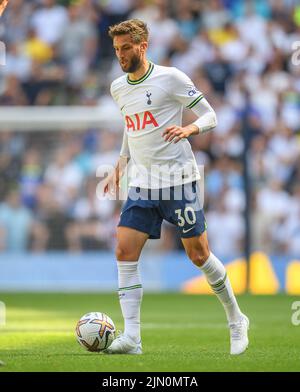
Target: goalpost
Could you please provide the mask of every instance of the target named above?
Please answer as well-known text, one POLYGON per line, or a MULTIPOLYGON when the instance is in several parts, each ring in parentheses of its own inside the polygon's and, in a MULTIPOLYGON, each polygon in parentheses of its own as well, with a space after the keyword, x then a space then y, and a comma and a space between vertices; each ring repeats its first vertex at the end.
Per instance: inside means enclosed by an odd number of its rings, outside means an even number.
MULTIPOLYGON (((107 103, 97 106, 38 106, 28 107, 0 106, 0 203, 7 203, 7 197, 17 191, 26 209, 35 220, 29 235, 26 221, 19 231, 23 237, 21 244, 15 245, 28 251, 39 248, 45 256, 48 250, 70 250, 69 227, 72 223, 86 220, 89 239, 82 248, 83 251, 103 248, 107 249, 114 237, 107 234, 112 226, 108 225, 116 207, 110 203, 102 204, 97 210, 102 220, 102 226, 97 228, 100 234, 91 238, 92 223, 86 201, 92 189, 96 192, 97 186, 101 178, 97 176, 97 168, 105 164, 113 166, 117 162, 123 133, 123 119, 117 108, 107 103), (32 247, 32 243, 39 244, 37 248, 32 247)), ((0 252, 9 252, 14 246, 5 241, 5 233, 0 224, 0 252)), ((71 230, 76 230, 75 223, 71 230)))
POLYGON ((27 107, 13 107, 5 106, 0 108, 0 131, 38 131, 81 130, 92 128, 98 128, 100 129, 104 127, 109 130, 116 130, 116 128, 122 127, 122 119, 120 114, 115 108, 103 107, 63 106, 27 107))

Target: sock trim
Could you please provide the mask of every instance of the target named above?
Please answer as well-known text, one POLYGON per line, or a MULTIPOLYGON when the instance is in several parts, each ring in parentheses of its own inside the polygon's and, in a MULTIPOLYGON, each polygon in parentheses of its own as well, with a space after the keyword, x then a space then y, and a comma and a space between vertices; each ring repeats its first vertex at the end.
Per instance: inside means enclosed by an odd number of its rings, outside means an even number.
POLYGON ((213 289, 213 290, 215 294, 219 294, 223 292, 226 288, 225 284, 224 286, 219 289, 213 289))
POLYGON ((227 276, 227 272, 226 271, 224 278, 220 281, 214 284, 211 284, 211 287, 215 289, 216 289, 220 288, 218 287, 224 284, 226 280, 227 276))
POLYGON ((138 288, 142 288, 142 284, 137 284, 139 285, 135 285, 126 287, 119 288, 119 291, 130 290, 136 289, 138 288))

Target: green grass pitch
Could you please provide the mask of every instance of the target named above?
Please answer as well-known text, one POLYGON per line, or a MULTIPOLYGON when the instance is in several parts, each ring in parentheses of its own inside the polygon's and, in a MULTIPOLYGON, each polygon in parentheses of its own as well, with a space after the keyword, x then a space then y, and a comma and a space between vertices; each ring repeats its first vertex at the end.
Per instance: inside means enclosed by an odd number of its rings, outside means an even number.
POLYGON ((300 371, 300 326, 294 326, 291 321, 292 312, 291 305, 297 298, 283 295, 271 296, 239 296, 240 308, 250 317, 250 346, 245 354, 233 358, 229 354, 229 335, 222 306, 214 296, 206 296, 175 294, 144 294, 142 310, 142 333, 144 354, 139 356, 121 355, 108 355, 86 352, 76 341, 74 331, 76 323, 81 316, 90 311, 101 311, 107 313, 115 322, 117 329, 123 329, 117 294, 0 294, 0 300, 6 304, 7 321, 5 326, 0 326, 0 359, 6 364, 0 367, 0 372, 26 371, 87 371, 104 372, 111 371, 132 372, 171 371, 169 372, 202 371, 300 371))

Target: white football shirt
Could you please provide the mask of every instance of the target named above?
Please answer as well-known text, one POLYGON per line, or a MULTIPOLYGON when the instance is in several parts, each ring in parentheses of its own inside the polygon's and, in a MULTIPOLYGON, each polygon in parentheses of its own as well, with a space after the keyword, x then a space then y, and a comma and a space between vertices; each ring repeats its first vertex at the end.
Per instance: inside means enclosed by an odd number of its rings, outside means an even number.
POLYGON ((150 62, 147 73, 140 79, 136 81, 131 81, 128 75, 124 75, 111 83, 111 95, 119 107, 124 118, 125 125, 122 148, 119 155, 130 157, 129 185, 144 188, 162 188, 187 183, 201 178, 189 141, 185 138, 176 143, 165 141, 162 135, 166 128, 172 125, 182 126, 182 115, 184 107, 192 109, 204 101, 209 105, 201 92, 197 90, 190 78, 179 70, 173 67, 160 66, 150 62))

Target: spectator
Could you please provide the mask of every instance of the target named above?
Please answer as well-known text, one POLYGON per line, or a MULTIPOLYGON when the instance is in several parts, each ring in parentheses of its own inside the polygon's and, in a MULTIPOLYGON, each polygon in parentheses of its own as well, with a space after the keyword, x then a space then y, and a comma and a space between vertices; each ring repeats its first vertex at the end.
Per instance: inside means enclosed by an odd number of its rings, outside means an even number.
MULTIPOLYGON (((300 67, 296 65, 292 53, 292 43, 300 40, 297 3, 293 0, 279 1, 214 0, 210 2, 187 0, 175 2, 164 0, 135 0, 101 1, 85 0, 56 2, 52 0, 31 1, 11 0, 0 22, 1 40, 6 42, 6 67, 0 67, 0 105, 79 105, 99 106, 110 111, 114 104, 108 92, 111 80, 122 74, 119 64, 114 58, 112 45, 107 33, 108 26, 130 16, 145 19, 151 29, 150 57, 155 63, 176 66, 188 74, 217 111, 218 127, 208 134, 190 138, 198 164, 205 165, 206 210, 212 226, 211 241, 219 251, 240 253, 243 242, 243 227, 240 235, 233 230, 233 226, 240 227, 244 208, 242 165, 241 159, 244 149, 243 132, 246 128, 250 144, 248 158, 252 189, 253 248, 273 252, 299 252, 298 219, 299 196, 296 185, 300 180, 300 150, 299 143, 300 121, 300 67), (235 239, 232 245, 225 240, 219 232, 223 224, 235 239)), ((114 242, 114 229, 120 207, 119 203, 96 201, 95 194, 97 184, 96 171, 100 165, 114 165, 119 154, 123 130, 100 125, 94 129, 89 129, 76 133, 69 131, 15 133, 11 130, 0 131, 0 202, 7 212, 25 211, 33 223, 22 226, 27 249, 110 249, 114 242), (6 198, 7 190, 19 183, 19 207, 13 209, 6 198)), ((164 225, 162 241, 148 245, 150 250, 180 249, 180 240, 168 225, 164 225)), ((2 223, 1 228, 2 248, 7 249, 6 230, 2 223)), ((193 112, 184 112, 185 124, 193 121, 193 112)))
POLYGON ((224 94, 226 89, 226 84, 230 79, 232 72, 231 67, 229 61, 225 60, 220 49, 221 48, 215 48, 215 55, 213 60, 208 62, 204 66, 205 72, 213 87, 215 92, 218 93, 224 94))
POLYGON ((28 100, 23 91, 19 80, 15 75, 8 75, 6 78, 5 83, 5 87, 3 93, 0 97, 0 105, 3 106, 22 106, 28 104, 28 100))
POLYGON ((156 0, 156 4, 158 9, 158 15, 156 19, 151 23, 149 25, 151 32, 150 40, 149 45, 149 56, 152 60, 152 61, 160 63, 162 61, 166 58, 173 43, 178 37, 180 33, 179 29, 175 21, 171 19, 168 12, 167 1, 165 0, 156 0))
POLYGON ((25 153, 21 170, 20 179, 20 193, 23 205, 33 210, 36 206, 37 199, 36 198, 37 189, 39 185, 42 181, 42 170, 41 159, 40 155, 38 151, 34 149, 29 149, 25 153))
POLYGON ((57 43, 62 37, 64 29, 68 22, 68 18, 66 9, 61 6, 56 4, 55 0, 42 0, 42 7, 35 11, 31 19, 31 25, 37 33, 37 36, 43 41, 48 44, 53 45, 57 43))
POLYGON ((288 212, 290 207, 290 195, 285 191, 282 183, 274 179, 268 184, 263 188, 258 191, 257 198, 257 207, 259 212, 267 218, 269 217, 274 219, 288 212))
POLYGON ((97 183, 94 178, 87 179, 85 190, 86 190, 85 195, 76 202, 72 214, 73 222, 69 224, 66 230, 66 235, 68 242, 68 248, 72 251, 107 248, 107 244, 111 241, 108 240, 112 237, 114 228, 110 225, 108 223, 113 215, 115 206, 113 202, 109 200, 98 200, 95 190, 97 185, 97 183))
POLYGON ((175 9, 175 19, 178 25, 180 32, 181 37, 185 40, 189 41, 194 38, 200 26, 199 15, 195 11, 193 7, 192 0, 181 0, 176 2, 175 9))
POLYGON ((209 230, 209 239, 211 246, 215 253, 223 256, 224 257, 237 257, 241 255, 243 251, 243 240, 245 231, 243 219, 242 215, 238 212, 233 210, 231 212, 226 206, 223 198, 219 198, 219 202, 214 210, 208 212, 206 217, 209 230))
POLYGON ((53 55, 53 51, 50 45, 40 39, 37 35, 34 29, 30 29, 27 34, 27 38, 24 44, 24 50, 27 56, 33 61, 37 61, 41 63, 45 63, 50 61, 52 59, 53 55))
POLYGON ((223 5, 221 0, 214 0, 207 3, 206 2, 202 15, 202 19, 204 28, 208 30, 216 30, 224 27, 230 20, 231 19, 230 14, 226 8, 223 5))
POLYGON ((7 195, 5 201, 0 204, 0 226, 1 230, 0 233, 1 237, 0 245, 4 251, 23 252, 29 249, 31 235, 33 242, 32 248, 35 250, 42 250, 45 239, 44 233, 40 225, 36 224, 32 214, 29 209, 23 206, 21 202, 18 190, 11 190, 7 195))
POLYGON ((97 46, 96 29, 93 21, 86 18, 82 18, 82 9, 79 3, 69 5, 68 11, 69 19, 69 23, 65 26, 60 44, 60 55, 62 59, 67 65, 67 71, 68 81, 70 85, 79 85, 85 80, 88 71, 95 58, 97 46))
POLYGON ((154 21, 158 19, 159 15, 159 10, 156 4, 153 4, 153 3, 146 0, 135 0, 134 3, 133 11, 130 13, 129 18, 134 19, 139 19, 144 21, 148 24, 151 25, 154 21))
POLYGON ((22 45, 15 43, 7 45, 6 50, 7 50, 6 55, 6 60, 5 67, 3 67, 3 71, 1 70, 6 78, 8 78, 13 75, 17 78, 19 82, 25 81, 29 78, 31 70, 32 63, 30 57, 26 55, 26 54, 22 52, 22 45))
POLYGON ((66 228, 70 220, 65 211, 57 201, 54 196, 55 196, 53 186, 46 184, 42 184, 38 187, 37 194, 37 203, 35 215, 39 224, 44 230, 44 250, 67 250, 67 242, 65 234, 66 228))
POLYGON ((81 187, 83 178, 82 174, 80 170, 75 163, 72 162, 70 155, 65 148, 61 148, 56 151, 55 156, 54 162, 50 164, 47 168, 45 172, 45 183, 53 187, 54 191, 54 198, 60 207, 69 210, 72 206, 75 201, 81 187))
POLYGON ((22 0, 10 0, 10 3, 2 17, 4 21, 6 27, 4 33, 3 40, 6 44, 17 44, 23 41, 27 33, 29 26, 30 21, 30 17, 32 13, 32 5, 30 2, 22 0))

